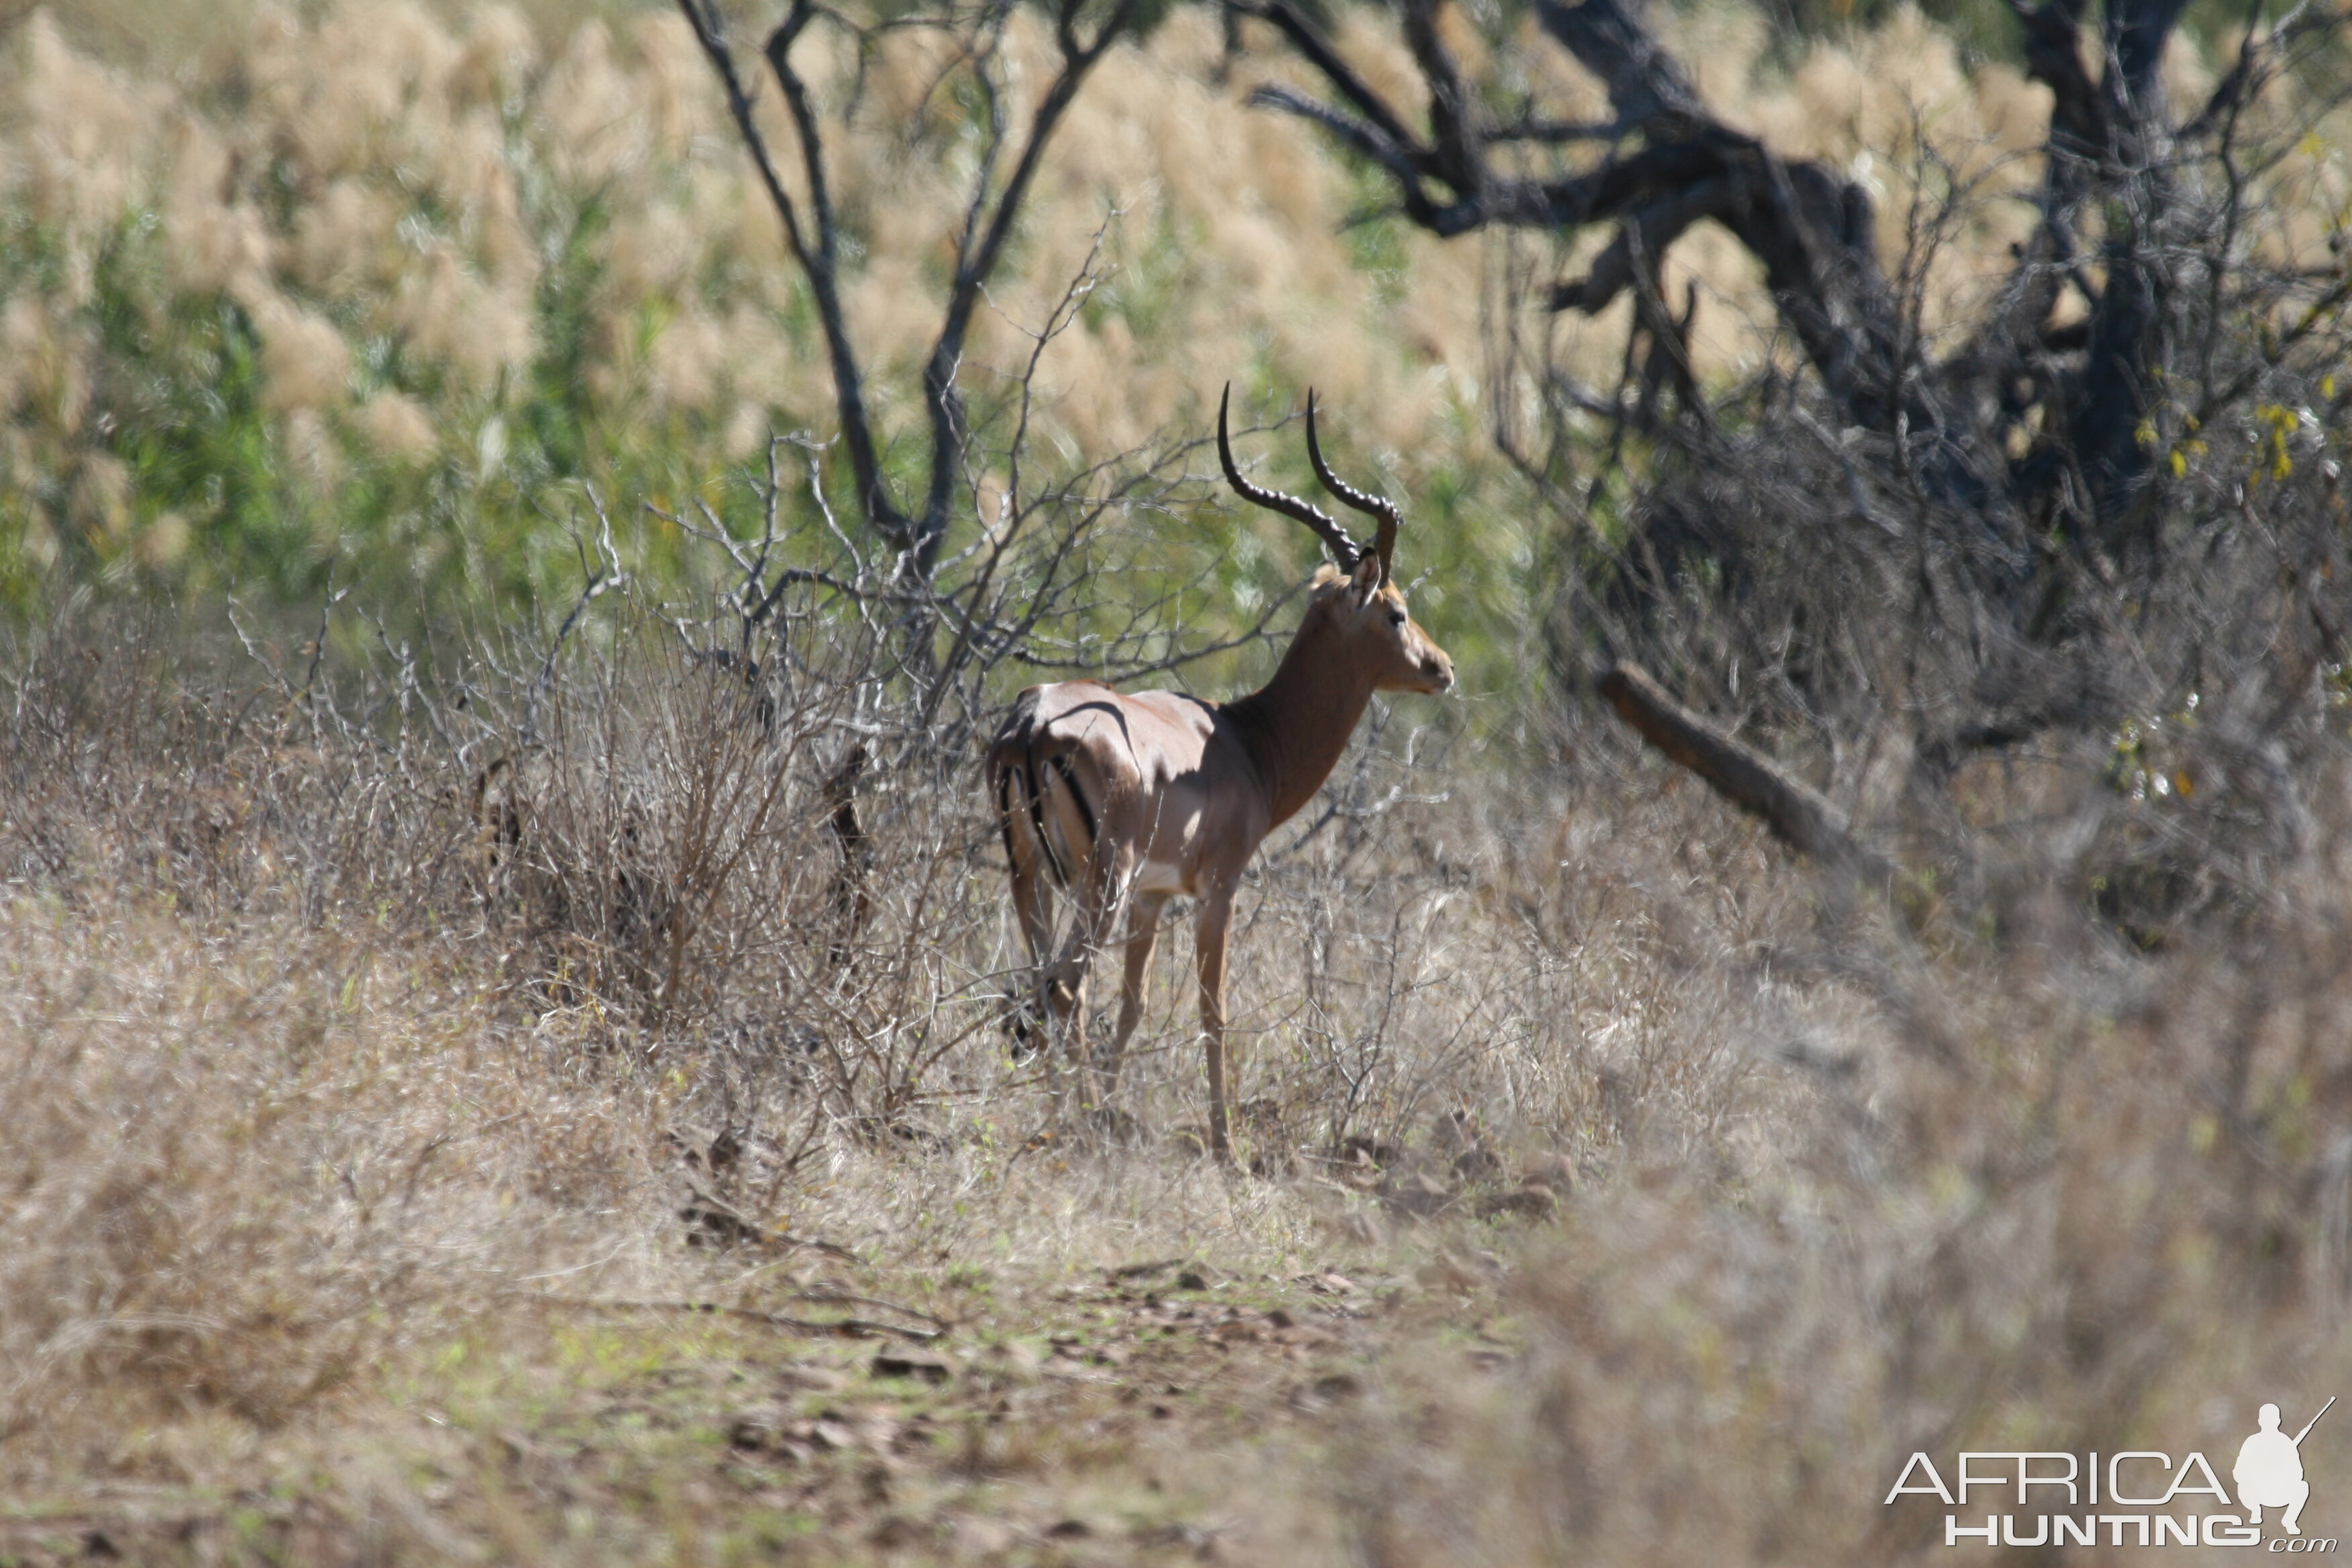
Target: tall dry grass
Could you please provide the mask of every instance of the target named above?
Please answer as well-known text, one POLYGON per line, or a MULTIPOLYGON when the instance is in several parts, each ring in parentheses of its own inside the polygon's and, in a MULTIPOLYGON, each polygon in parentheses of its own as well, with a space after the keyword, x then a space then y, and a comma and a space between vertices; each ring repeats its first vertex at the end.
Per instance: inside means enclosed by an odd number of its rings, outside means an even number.
POLYGON ((1022 982, 995 839, 966 755, 891 730, 849 627, 802 625, 757 690, 733 668, 679 651, 669 623, 615 595, 541 679, 536 648, 489 645, 459 678, 284 648, 277 671, 219 663, 157 620, 64 624, 9 648, 5 874, 8 1261, 0 1274, 10 1488, 53 1498, 142 1482, 204 1486, 265 1459, 274 1436, 365 1422, 398 1375, 556 1277, 571 1290, 681 1297, 713 1288, 677 1213, 697 1190, 884 1261, 1034 1273, 1204 1251, 1234 1266, 1362 1244, 1408 1210, 1510 1193, 1520 1159, 1540 1153, 1600 1180, 1628 1137, 1689 1147, 1737 1112, 1749 1072, 1662 978, 1652 868, 1612 837, 1450 778, 1458 716, 1421 704, 1385 714, 1322 808, 1276 846, 1244 908, 1232 1008, 1253 1177, 1224 1179, 1198 1160, 1202 1067, 1191 1026, 1189 938, 1171 934, 1124 1094, 1149 1142, 1126 1151, 1065 1152, 1050 1142, 1042 1073, 1002 1026, 1022 982), (857 788, 871 855, 853 906, 830 821, 842 746, 864 731, 877 760, 857 788), (743 1152, 723 1170, 705 1158, 721 1133, 743 1152), (1561 884, 1558 858, 1591 872, 1561 884))
MULTIPOLYGON (((358 1440, 459 1341, 523 1367, 543 1353, 517 1318, 534 1293, 719 1300, 756 1308, 808 1274, 711 1264, 677 1215, 707 1195, 917 1279, 1057 1279, 1142 1258, 1192 1255, 1290 1274, 1325 1256, 1416 1256, 1434 1322, 1464 1267, 1504 1280, 1517 1358, 1502 1378, 1463 1378, 1441 1328, 1394 1338, 1331 1453, 1276 1447, 1227 1486, 1230 1527, 1307 1561, 1886 1561, 1942 1551, 1937 1518, 1878 1505, 1905 1456, 1970 1448, 2226 1450, 2255 1404, 2340 1376, 2347 1241, 2341 747, 2307 777, 2313 829, 2253 909, 2176 925, 2152 951, 2123 940, 2082 889, 2105 817, 2137 808, 2096 770, 2023 767, 2003 805, 2021 836, 1970 898, 1884 904, 1815 880, 1709 797, 1598 731, 1543 769, 1499 771, 1431 703, 1383 710, 1319 806, 1272 845, 1243 900, 1233 1001, 1249 1172, 1221 1176, 1198 1156, 1199 1083, 1181 928, 1167 942, 1127 1092, 1146 1140, 1092 1151, 1047 1144, 1044 1079, 1000 1026, 1020 978, 992 831, 963 752, 931 748, 856 695, 871 670, 848 626, 799 626, 803 662, 756 690, 618 594, 540 677, 541 648, 487 646, 460 683, 288 649, 275 676, 191 659, 184 633, 126 622, 59 628, 10 649, 1 1024, 9 1084, 0 1352, 9 1392, 0 1472, 21 1496, 89 1501, 294 1475, 287 1456, 358 1440), (857 789, 872 855, 862 916, 842 899, 826 780, 861 731, 877 758, 857 789), (1533 1165, 1555 1194, 1531 1209, 1515 1185, 1533 1165)), ((687 1552, 647 1544, 626 1509, 602 1549, 614 1561, 687 1552)), ((454 1553, 415 1499, 411 1552, 454 1553)), ((2320 1445, 2306 1461, 2323 1500, 2347 1468, 2320 1445)))

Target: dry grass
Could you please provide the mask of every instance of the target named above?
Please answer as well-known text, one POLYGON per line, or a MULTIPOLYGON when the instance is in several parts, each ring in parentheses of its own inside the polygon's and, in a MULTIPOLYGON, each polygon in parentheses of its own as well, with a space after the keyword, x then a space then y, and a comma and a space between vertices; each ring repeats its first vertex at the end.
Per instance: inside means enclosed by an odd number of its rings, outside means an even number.
MULTIPOLYGON (((1403 708, 1334 782, 1339 815, 1284 836, 1245 900, 1235 987, 1253 1173, 1220 1173, 1199 1157, 1185 939, 1169 942, 1129 1101, 1146 1141, 1097 1150, 1040 1142, 1042 1089, 997 1027, 1013 958, 991 835, 962 759, 906 752, 865 786, 877 857, 868 923, 843 927, 821 804, 829 718, 855 668, 793 689, 755 738, 736 681, 659 651, 622 609, 535 710, 543 732, 487 826, 428 722, 346 731, 383 671, 334 668, 309 699, 185 669, 186 645, 133 626, 12 650, 0 1039, 9 1114, 0 1271, 0 1555, 47 1563, 97 1537, 142 1561, 725 1562, 764 1558, 1055 1561, 1883 1561, 1940 1549, 1939 1519, 1877 1506, 1912 1449, 2229 1447, 2254 1403, 2338 1376, 2347 1259, 2342 869, 2326 847, 2284 874, 2262 921, 2130 957, 2042 874, 1990 937, 1930 910, 1906 921, 1816 884, 1704 795, 1591 736, 1574 764, 1531 769, 1444 744, 1444 708, 1403 708), (876 1373, 877 1345, 679 1309, 920 1321, 824 1299, 847 1291, 946 1320, 947 1382, 876 1373), (680 1214, 710 1199, 849 1256, 750 1243, 680 1214)), ((489 686, 438 721, 511 726, 529 697, 489 686)), ((2095 811, 2105 785, 2040 784, 2042 810, 2095 811)), ((2346 1468, 2324 1445, 2309 1459, 2320 1499, 2346 1468)))
MULTIPOLYGON (((562 648, 448 633, 436 667, 352 635, 224 661, 229 641, 68 612, 0 655, 0 1561, 640 1563, 812 1560, 1884 1563, 1940 1552, 1939 1514, 1878 1502, 1911 1450, 2189 1448, 2224 1457, 2261 1400, 2336 1386, 2352 1261, 2352 1068, 2340 670, 2294 684, 2299 826, 2261 817, 2266 752, 2231 748, 2217 688, 2189 800, 2137 798, 2083 745, 1985 762, 1951 792, 1986 847, 1958 888, 1922 879, 1892 906, 1814 879, 1695 786, 1559 715, 1400 701, 1261 864, 1235 941, 1246 1171, 1201 1161, 1187 933, 1164 943, 1126 1099, 1145 1136, 1107 1147, 1047 1137, 1039 1069, 1000 1029, 1018 954, 967 736, 911 718, 864 630, 793 600, 761 689, 680 649, 664 605, 615 594, 562 648), (2098 918, 2093 877, 2212 847, 2236 830, 2259 843, 2218 895, 2154 934, 2098 918), (912 1325, 944 1321, 942 1382, 876 1365, 877 1342, 794 1327, 846 1312, 912 1325), (845 885, 825 785, 855 734, 878 753, 859 794, 874 859, 845 885)), ((611 406, 682 412, 748 447, 778 411, 821 428, 824 400, 769 227, 673 22, 619 16, 578 26, 544 11, 229 11, 184 76, 24 23, 5 177, 59 246, 54 269, 0 301, 8 455, 110 552, 165 565, 202 521, 161 509, 85 427, 106 370, 85 310, 108 226, 152 207, 171 241, 167 290, 218 290, 252 316, 268 416, 313 477, 496 463, 517 369, 543 347, 544 216, 604 202, 583 384, 611 406), (278 205, 253 183, 260 146, 289 161, 302 199, 278 205)), ((1477 383, 1486 259, 1381 232, 1361 250, 1333 236, 1355 192, 1301 132, 1207 86, 1214 38, 1187 21, 1105 66, 1069 132, 1003 316, 1040 316, 1108 199, 1126 208, 1120 293, 1048 355, 1049 435, 1090 454, 1186 416, 1240 357, 1353 402, 1380 444, 1423 440, 1477 383)), ((1776 86, 1753 34, 1700 12, 1716 102, 1824 157, 1899 148, 1923 100, 1997 187, 2034 110, 1910 21, 1812 55, 1776 86)), ((909 349, 945 212, 929 170, 952 125, 900 137, 924 81, 913 43, 877 61, 844 185, 873 245, 855 310, 869 340, 909 349)), ((2308 1453, 2321 1528, 2352 1468, 2320 1441, 2308 1453)), ((1360 24, 1344 42, 1375 79, 1400 74, 1393 41, 1360 24)), ((1992 219, 1953 248, 1955 296, 2004 237, 1992 219)), ((2338 172, 2326 140, 2287 172, 2321 193, 2338 172)), ((1880 821, 1932 861, 1951 825, 1880 821)), ((1843 800, 1878 799, 1870 758, 1843 758, 1843 800)))
MULTIPOLYGON (((1171 941, 1129 1100, 1151 1142, 1101 1153, 1030 1143, 1045 1113, 1034 1063, 1010 1059, 1000 1030, 1011 926, 969 778, 885 773, 870 795, 877 910, 844 973, 822 912, 835 859, 812 818, 814 758, 711 738, 710 713, 742 714, 730 683, 658 660, 616 685, 582 667, 550 705, 552 742, 519 846, 487 876, 464 773, 347 741, 298 703, 191 680, 136 629, 125 641, 17 650, 25 724, 8 754, 7 1068, 5 1490, 16 1500, 3 1551, 97 1531, 144 1551, 255 1552, 316 1540, 339 1553, 604 1561, 724 1559, 736 1532, 823 1528, 841 1552, 925 1497, 921 1539, 952 1544, 961 1521, 1006 1513, 1024 1553, 1066 1517, 1133 1523, 1129 1544, 1335 1539, 1328 1500, 1233 1503, 1244 1473, 1273 1464, 1300 1486, 1386 1343, 1457 1360, 1519 1222, 1474 1216, 1549 1205, 1517 1192, 1523 1162, 1556 1189, 1605 1177, 1630 1137, 1659 1148, 1739 1121, 1748 1070, 1727 1044, 1689 1050, 1719 1003, 1662 985, 1643 868, 1564 827, 1517 847, 1451 804, 1333 821, 1274 860, 1247 919, 1235 997, 1258 1175, 1223 1176, 1200 1160, 1184 940, 1171 941), (862 1443, 805 1459, 805 1493, 782 1501, 722 1436, 751 1400, 730 1366, 774 1382, 773 1356, 862 1369, 867 1348, 580 1303, 701 1300, 810 1315, 795 1294, 829 1287, 892 1299, 954 1321, 948 1350, 975 1369, 935 1400, 889 1405, 890 1433, 925 1411, 940 1434, 889 1451, 911 1467, 887 1507, 860 1490, 862 1443), (660 1421, 560 1470, 608 1523, 588 1541, 482 1446, 560 1447, 592 1410, 689 1381, 660 1421), (678 823, 698 810, 750 859, 706 909, 681 984, 661 963, 693 877, 678 823), (742 1247, 714 1255, 678 1214, 700 1190, 859 1260, 742 1247), (598 851, 594 784, 625 801, 622 840, 649 896, 631 915, 598 851), (721 805, 738 756, 786 775, 791 797, 763 824, 721 805), (1593 872, 1512 913, 1517 852, 1573 856, 1593 872), (1214 1289, 1182 1293, 1165 1271, 1118 1288, 1102 1271, 1170 1258, 1205 1265, 1214 1289), (1112 1359, 1060 1382, 1047 1335, 1068 1330, 1112 1359), (702 1519, 709 1487, 741 1483, 748 1514, 702 1519), (243 1521, 222 1500, 256 1492, 279 1500, 243 1521), (776 889, 805 922, 775 925, 776 889)), ((1396 763, 1371 752, 1342 801, 1380 804, 1396 763)), ((817 1405, 886 1398, 893 1385, 824 1374, 817 1405)), ((1720 1159, 1774 1161, 1764 1143, 1732 1134, 1720 1159)))

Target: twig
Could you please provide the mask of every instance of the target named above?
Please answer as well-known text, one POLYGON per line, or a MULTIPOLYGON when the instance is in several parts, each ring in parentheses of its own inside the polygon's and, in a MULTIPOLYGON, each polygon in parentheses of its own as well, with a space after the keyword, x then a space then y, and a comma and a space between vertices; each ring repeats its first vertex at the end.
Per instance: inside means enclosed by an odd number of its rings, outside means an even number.
POLYGON ((341 590, 333 590, 331 578, 329 587, 321 605, 319 623, 310 651, 310 657, 299 689, 289 693, 275 743, 283 745, 287 728, 291 723, 295 709, 310 697, 324 658, 331 613, 352 592, 350 584, 341 590))
POLYGON ((519 737, 521 747, 535 744, 539 705, 552 680, 555 666, 562 647, 591 603, 627 579, 612 539, 610 523, 600 498, 593 486, 587 488, 588 499, 600 521, 599 547, 611 566, 609 572, 589 566, 584 547, 581 550, 585 584, 550 647, 526 701, 519 737))
MULTIPOLYGON (((546 1305, 609 1311, 656 1311, 722 1316, 796 1332, 849 1338, 892 1337, 917 1343, 930 1343, 947 1336, 947 1328, 922 1329, 852 1317, 828 1321, 803 1319, 781 1313, 710 1302, 568 1297, 544 1292, 515 1291, 510 1295, 546 1305)), ((802 1295, 792 1299, 823 1300, 830 1298, 802 1295)))
MULTIPOLYGON (((851 1263, 864 1262, 853 1251, 818 1238, 800 1237, 749 1218, 732 1205, 697 1188, 688 1188, 691 1194, 709 1215, 723 1220, 749 1239, 790 1249, 806 1248, 851 1263)), ((681 1215, 691 1220, 703 1216, 690 1205, 681 1215)))

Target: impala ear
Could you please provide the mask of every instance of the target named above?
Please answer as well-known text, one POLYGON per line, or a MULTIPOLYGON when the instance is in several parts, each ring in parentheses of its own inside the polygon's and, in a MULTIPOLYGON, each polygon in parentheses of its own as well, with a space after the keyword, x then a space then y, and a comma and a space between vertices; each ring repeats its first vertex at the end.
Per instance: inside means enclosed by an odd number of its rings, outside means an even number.
POLYGON ((1350 577, 1350 593, 1353 600, 1360 607, 1368 603, 1380 588, 1382 578, 1381 565, 1377 556, 1368 551, 1358 563, 1350 577))

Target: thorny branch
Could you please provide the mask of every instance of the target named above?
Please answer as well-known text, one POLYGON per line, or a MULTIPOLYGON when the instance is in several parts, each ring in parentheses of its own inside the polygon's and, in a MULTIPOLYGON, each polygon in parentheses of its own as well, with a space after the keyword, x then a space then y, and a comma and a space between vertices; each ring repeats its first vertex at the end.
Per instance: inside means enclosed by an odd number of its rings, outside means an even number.
POLYGON ((627 575, 613 541, 610 521, 602 500, 593 485, 585 491, 599 522, 598 545, 601 563, 590 563, 585 544, 579 544, 584 584, 549 647, 539 673, 526 699, 518 734, 520 746, 527 748, 537 742, 540 707, 552 680, 562 647, 593 602, 627 581, 627 575))

